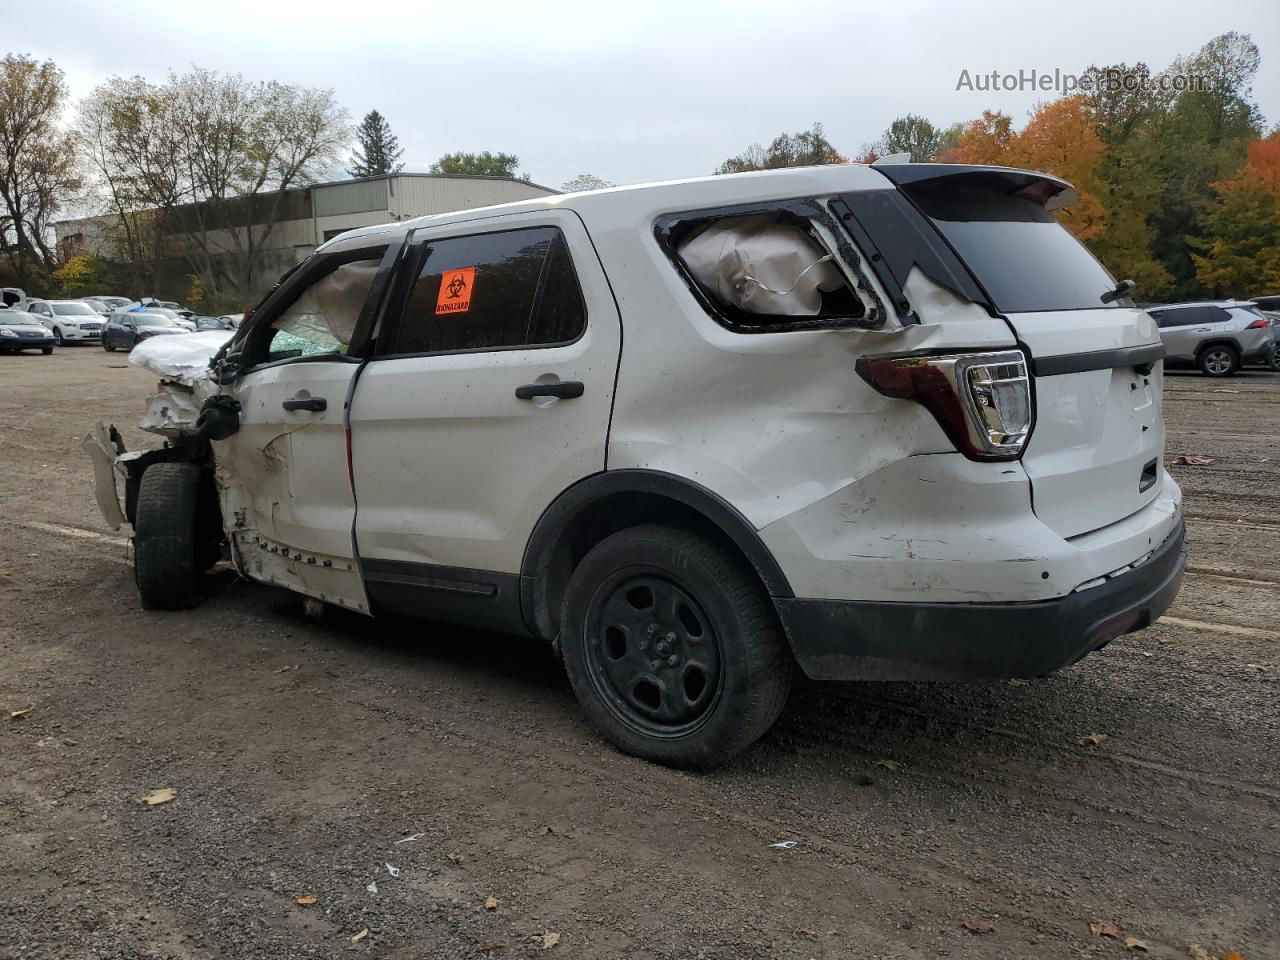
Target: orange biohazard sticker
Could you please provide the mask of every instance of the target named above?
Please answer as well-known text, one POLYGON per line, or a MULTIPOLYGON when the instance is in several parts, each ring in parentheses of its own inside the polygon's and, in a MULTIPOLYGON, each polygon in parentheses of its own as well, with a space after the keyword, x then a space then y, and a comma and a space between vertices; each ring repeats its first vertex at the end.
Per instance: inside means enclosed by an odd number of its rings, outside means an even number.
POLYGON ((446 271, 442 274, 435 312, 436 315, 465 312, 469 310, 473 291, 475 272, 474 266, 446 271))

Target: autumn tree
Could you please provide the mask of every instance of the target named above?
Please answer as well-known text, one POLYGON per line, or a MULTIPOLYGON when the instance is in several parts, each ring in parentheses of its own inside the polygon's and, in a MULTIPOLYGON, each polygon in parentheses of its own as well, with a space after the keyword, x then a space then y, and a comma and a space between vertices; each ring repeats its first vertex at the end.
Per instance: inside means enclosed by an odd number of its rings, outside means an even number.
POLYGON ((757 143, 750 146, 742 153, 726 160, 712 173, 723 174, 782 168, 847 162, 846 158, 826 139, 822 124, 815 122, 810 129, 791 134, 780 134, 766 148, 757 143))
POLYGON ((50 243, 52 218, 70 201, 80 187, 74 139, 60 128, 60 120, 68 95, 63 73, 52 61, 38 63, 30 57, 10 54, 0 61, 0 201, 0 251, 18 283, 25 287, 41 281, 56 264, 56 252, 50 243))
POLYGON ((1209 239, 1193 243, 1192 259, 1196 267, 1197 279, 1217 296, 1242 297, 1270 294, 1280 289, 1280 131, 1252 144, 1247 149, 1247 160, 1234 176, 1212 184, 1217 200, 1204 219, 1209 239))
POLYGON ((1014 136, 1011 117, 1004 113, 984 110, 981 116, 965 126, 946 155, 946 162, 970 164, 1002 164, 1008 161, 1007 151, 1014 136))
POLYGON ((519 166, 519 157, 508 153, 484 151, 480 153, 457 152, 445 154, 429 167, 432 174, 445 174, 515 178, 529 180, 529 175, 516 173, 519 166))
POLYGON ((381 176, 400 172, 404 165, 399 161, 404 152, 386 119, 375 109, 367 113, 355 131, 357 143, 348 172, 351 177, 358 178, 381 176))
POLYGON ((1106 226, 1104 209, 1098 195, 1100 186, 1097 176, 1097 168, 1105 148, 1094 130, 1087 103, 1083 96, 1073 96, 1038 105, 1024 129, 1011 138, 1003 163, 1009 165, 1053 174, 1071 183, 1079 195, 1073 204, 1057 212, 1058 219, 1081 241, 1089 241, 1101 234, 1106 226))

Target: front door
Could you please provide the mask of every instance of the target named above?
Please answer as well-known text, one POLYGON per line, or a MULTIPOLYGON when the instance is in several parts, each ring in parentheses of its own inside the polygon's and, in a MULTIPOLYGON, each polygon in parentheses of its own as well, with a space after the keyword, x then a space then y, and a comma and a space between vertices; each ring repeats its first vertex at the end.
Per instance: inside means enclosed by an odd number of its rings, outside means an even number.
POLYGON ((244 575, 362 612, 370 610, 353 551, 352 530, 355 508, 348 465, 344 409, 359 363, 346 352, 386 247, 371 248, 367 238, 323 257, 292 284, 292 294, 274 298, 257 313, 245 338, 241 362, 248 368, 226 389, 240 404, 240 430, 214 446, 224 521, 232 536, 237 566, 244 575))
POLYGON ((358 547, 369 592, 381 606, 443 619, 458 618, 498 626, 518 626, 517 579, 527 541, 541 513, 566 487, 605 468, 606 440, 620 345, 619 317, 602 268, 580 219, 568 211, 544 211, 419 230, 406 260, 406 283, 391 307, 374 356, 360 376, 350 413, 358 547))

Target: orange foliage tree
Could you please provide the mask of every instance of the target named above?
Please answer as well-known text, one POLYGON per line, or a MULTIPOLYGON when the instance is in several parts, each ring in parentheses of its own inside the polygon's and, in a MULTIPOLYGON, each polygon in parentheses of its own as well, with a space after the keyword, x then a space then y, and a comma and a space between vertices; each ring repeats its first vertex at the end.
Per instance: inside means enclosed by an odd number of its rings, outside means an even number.
POLYGON ((1210 239, 1191 244, 1201 252, 1192 254, 1198 280, 1219 295, 1241 297, 1280 293, 1280 131, 1249 145, 1246 162, 1234 176, 1212 184, 1218 200, 1205 219, 1210 239))

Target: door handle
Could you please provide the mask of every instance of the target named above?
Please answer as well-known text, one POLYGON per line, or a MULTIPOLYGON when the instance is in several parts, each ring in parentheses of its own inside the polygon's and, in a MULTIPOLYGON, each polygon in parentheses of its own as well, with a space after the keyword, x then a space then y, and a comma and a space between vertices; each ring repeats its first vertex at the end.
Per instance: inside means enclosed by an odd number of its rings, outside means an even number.
POLYGON ((289 399, 282 402, 282 407, 287 411, 312 411, 317 412, 326 410, 327 406, 326 399, 321 397, 304 398, 299 398, 289 399))
POLYGON ((582 382, 576 381, 563 381, 551 383, 535 383, 527 384, 517 387, 515 391, 515 396, 520 399, 530 399, 538 397, 551 397, 567 399, 576 398, 582 396, 585 388, 582 382))

